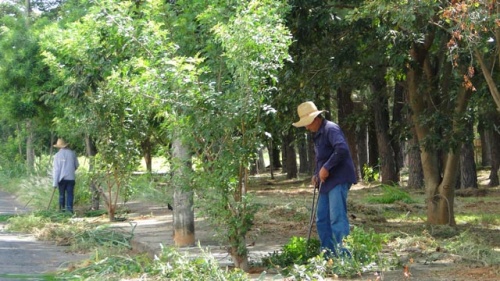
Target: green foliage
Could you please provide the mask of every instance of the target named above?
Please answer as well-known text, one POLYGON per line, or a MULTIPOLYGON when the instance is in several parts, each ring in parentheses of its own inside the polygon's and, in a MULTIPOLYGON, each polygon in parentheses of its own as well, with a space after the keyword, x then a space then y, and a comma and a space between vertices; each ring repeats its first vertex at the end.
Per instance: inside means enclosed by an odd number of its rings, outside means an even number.
POLYGON ((148 276, 148 279, 155 280, 215 280, 240 281, 249 280, 246 273, 238 269, 234 270, 222 269, 214 258, 210 254, 203 252, 198 258, 191 258, 184 255, 171 248, 162 247, 162 252, 154 260, 142 255, 131 257, 127 255, 116 255, 100 258, 96 256, 94 262, 76 269, 76 270, 58 273, 58 277, 68 280, 120 280, 148 276))
POLYGON ((311 239, 307 245, 307 239, 300 237, 292 237, 288 243, 284 246, 282 252, 274 252, 262 260, 264 266, 276 268, 286 277, 292 276, 300 280, 316 280, 333 274, 341 276, 353 277, 366 270, 375 266, 381 268, 385 266, 385 261, 380 258, 380 253, 384 244, 387 242, 388 238, 384 235, 376 233, 371 229, 366 230, 360 227, 354 227, 350 234, 344 241, 344 246, 347 252, 337 257, 326 257, 322 251, 320 254, 320 242, 316 239, 311 239))
POLYGON ((264 266, 268 267, 272 267, 285 268, 294 265, 303 265, 307 263, 310 259, 319 255, 320 251, 320 243, 318 239, 310 239, 308 243, 307 238, 299 237, 292 237, 287 244, 283 246, 282 250, 279 252, 273 252, 268 256, 263 258, 262 262, 264 266))
POLYGON ((363 179, 365 182, 369 182, 378 181, 380 177, 380 173, 379 172, 376 168, 368 166, 367 164, 364 164, 363 169, 363 179))
POLYGON ((381 196, 371 196, 366 199, 370 203, 391 204, 395 202, 399 201, 410 204, 415 202, 415 200, 411 197, 409 193, 396 186, 385 185, 381 185, 383 192, 381 196))
POLYGON ((383 245, 388 242, 388 237, 383 234, 378 234, 372 229, 363 229, 365 228, 354 226, 350 234, 346 238, 345 244, 347 248, 351 254, 353 259, 363 265, 367 265, 373 262, 379 262, 379 255, 382 250, 383 245))
POLYGON ((13 218, 13 215, 7 214, 4 214, 0 215, 0 222, 7 222, 12 216, 13 218))
POLYGON ((8 229, 11 231, 30 233, 34 232, 35 230, 43 228, 46 224, 51 222, 51 218, 44 216, 39 216, 32 213, 31 214, 22 216, 16 216, 9 219, 8 229))

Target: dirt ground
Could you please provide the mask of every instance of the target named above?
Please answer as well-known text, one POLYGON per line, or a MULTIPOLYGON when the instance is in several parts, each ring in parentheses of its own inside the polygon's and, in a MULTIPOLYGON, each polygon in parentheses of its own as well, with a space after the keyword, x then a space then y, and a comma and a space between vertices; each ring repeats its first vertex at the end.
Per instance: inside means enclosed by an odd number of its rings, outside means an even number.
MULTIPOLYGON (((389 255, 397 254, 400 258, 402 264, 397 268, 382 270, 378 277, 371 271, 353 279, 341 278, 336 280, 419 280, 423 281, 444 280, 500 280, 500 264, 486 264, 472 257, 466 257, 453 254, 440 246, 442 239, 451 236, 456 236, 465 231, 478 233, 488 247, 500 256, 500 187, 492 188, 481 186, 479 193, 459 195, 455 198, 455 215, 486 214, 494 218, 489 221, 457 222, 457 227, 430 227, 425 224, 425 205, 421 203, 410 204, 400 203, 386 205, 367 204, 364 198, 381 192, 378 185, 357 184, 351 188, 349 195, 349 212, 351 225, 374 229, 378 233, 392 233, 392 239, 385 247, 382 254, 389 255), (408 241, 401 243, 409 237, 435 238, 435 242, 428 244, 408 241), (385 217, 386 211, 402 214, 401 218, 389 219, 385 217), (414 217, 406 220, 405 215, 414 217)), ((247 238, 248 247, 251 253, 257 251, 270 253, 287 243, 292 236, 307 237, 313 192, 308 179, 300 180, 285 180, 278 175, 273 181, 266 176, 254 179, 249 192, 255 195, 255 199, 261 207, 255 218, 255 224, 247 238)), ((197 218, 196 227, 196 238, 206 244, 214 244, 213 232, 204 219, 197 218)), ((132 211, 146 214, 150 211, 143 204, 137 206, 131 205, 132 211)), ((417 199, 423 197, 423 191, 407 190, 417 199)), ((264 269, 257 266, 252 269, 254 277, 258 276, 264 269)), ((269 274, 268 280, 278 280, 272 271, 266 270, 269 274)), ((165 231, 171 231, 171 225, 165 225, 165 231)), ((162 213, 169 215, 166 205, 162 213)), ((313 226, 312 237, 317 237, 313 226)))

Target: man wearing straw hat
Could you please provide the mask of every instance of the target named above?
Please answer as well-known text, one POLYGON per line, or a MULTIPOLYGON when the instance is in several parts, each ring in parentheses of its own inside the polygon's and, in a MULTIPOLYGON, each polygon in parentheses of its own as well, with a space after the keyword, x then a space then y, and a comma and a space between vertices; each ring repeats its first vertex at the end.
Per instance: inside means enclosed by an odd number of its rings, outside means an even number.
POLYGON ((317 211, 316 226, 321 245, 321 249, 327 252, 327 256, 333 255, 338 256, 344 254, 344 248, 342 248, 342 241, 350 232, 349 223, 347 213, 347 195, 351 185, 357 183, 356 173, 347 142, 341 128, 334 122, 325 119, 320 115, 326 110, 318 110, 316 106, 313 102, 309 101, 303 103, 298 106, 297 111, 300 118, 298 122, 292 124, 296 127, 304 127, 309 131, 313 133, 313 138, 315 146, 316 161, 315 172, 312 180, 314 188, 319 187, 319 194, 317 206, 317 211))
POLYGON ((80 166, 75 152, 68 148, 68 144, 63 139, 59 138, 54 146, 60 150, 55 155, 53 165, 53 184, 54 188, 59 188, 59 210, 64 211, 64 210, 73 213, 74 192, 75 182, 75 171, 80 166))

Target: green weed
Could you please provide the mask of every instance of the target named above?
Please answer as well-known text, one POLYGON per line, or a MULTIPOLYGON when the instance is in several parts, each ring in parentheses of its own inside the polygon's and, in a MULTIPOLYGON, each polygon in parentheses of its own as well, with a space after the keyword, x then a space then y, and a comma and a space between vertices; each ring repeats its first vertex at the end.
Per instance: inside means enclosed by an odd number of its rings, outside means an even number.
POLYGON ((412 198, 411 197, 409 193, 404 191, 398 187, 397 186, 381 185, 382 191, 383 189, 382 195, 378 196, 368 196, 366 200, 370 203, 387 204, 391 204, 396 202, 399 201, 410 204, 412 203, 416 203, 416 201, 412 198))
POLYGON ((320 251, 320 244, 319 240, 315 239, 310 239, 308 243, 306 238, 300 237, 292 237, 287 244, 283 246, 282 251, 278 252, 274 252, 267 256, 263 258, 262 262, 264 266, 268 267, 272 267, 285 268, 291 266, 295 264, 301 265, 307 263, 308 260, 318 255, 320 251))
POLYGON ((366 230, 359 227, 354 227, 350 235, 345 239, 344 245, 348 252, 337 257, 326 257, 323 252, 319 252, 319 241, 315 239, 311 239, 309 245, 304 237, 292 237, 288 243, 284 246, 282 251, 273 253, 263 259, 263 266, 272 267, 278 269, 282 275, 295 278, 298 280, 317 280, 329 275, 333 275, 351 277, 356 276, 369 268, 376 266, 381 267, 385 266, 386 261, 381 260, 379 253, 381 252, 384 243, 388 242, 388 237, 376 233, 371 229, 366 230))

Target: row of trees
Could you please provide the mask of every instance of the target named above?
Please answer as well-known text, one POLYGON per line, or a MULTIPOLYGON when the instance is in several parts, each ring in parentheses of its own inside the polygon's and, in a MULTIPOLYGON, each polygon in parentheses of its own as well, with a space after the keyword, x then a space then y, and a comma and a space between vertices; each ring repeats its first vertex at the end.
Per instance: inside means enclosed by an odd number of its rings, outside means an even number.
POLYGON ((352 151, 360 179, 365 176, 365 167, 378 167, 382 183, 399 184, 401 171, 406 167, 409 177, 408 185, 416 188, 425 187, 428 202, 428 222, 435 224, 454 224, 453 202, 455 187, 478 187, 472 142, 475 137, 481 139, 483 165, 491 165, 491 185, 498 185, 498 134, 500 98, 495 81, 498 73, 494 72, 499 41, 497 3, 488 1, 375 1, 261 0, 238 1, 188 0, 167 1, 153 0, 118 1, 114 0, 5 1, 0 6, 0 119, 2 170, 8 163, 26 161, 28 170, 34 167, 36 155, 47 154, 56 136, 63 136, 89 157, 94 209, 103 197, 112 220, 120 189, 126 186, 142 157, 151 171, 151 156, 160 155, 168 157, 173 176, 174 202, 174 241, 179 245, 194 243, 193 193, 197 191, 205 212, 231 247, 231 253, 237 266, 248 268, 245 238, 256 210, 247 191, 250 170, 264 146, 271 152, 272 167, 282 163, 288 177, 295 178, 300 173, 310 173, 314 157, 309 136, 290 125, 296 118, 296 104, 311 99, 343 127, 352 151))

